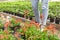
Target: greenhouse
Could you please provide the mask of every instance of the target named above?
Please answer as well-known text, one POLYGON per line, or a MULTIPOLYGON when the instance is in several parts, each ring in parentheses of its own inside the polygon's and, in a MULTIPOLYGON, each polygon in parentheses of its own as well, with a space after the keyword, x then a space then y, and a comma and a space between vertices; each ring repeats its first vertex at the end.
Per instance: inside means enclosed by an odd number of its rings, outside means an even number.
POLYGON ((0 0, 0 40, 60 40, 60 0, 0 0))

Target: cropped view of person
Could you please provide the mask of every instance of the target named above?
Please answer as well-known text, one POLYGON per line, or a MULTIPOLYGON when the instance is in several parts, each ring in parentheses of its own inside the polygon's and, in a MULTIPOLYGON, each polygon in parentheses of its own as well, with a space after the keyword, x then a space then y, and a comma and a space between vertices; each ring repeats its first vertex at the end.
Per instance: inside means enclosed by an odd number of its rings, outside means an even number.
POLYGON ((40 12, 38 6, 39 0, 31 0, 32 7, 35 17, 35 21, 40 24, 41 24, 41 29, 43 30, 46 24, 48 16, 48 7, 49 9, 48 5, 48 1, 50 0, 41 0, 42 7, 42 11, 43 19, 41 20, 40 16, 40 12))

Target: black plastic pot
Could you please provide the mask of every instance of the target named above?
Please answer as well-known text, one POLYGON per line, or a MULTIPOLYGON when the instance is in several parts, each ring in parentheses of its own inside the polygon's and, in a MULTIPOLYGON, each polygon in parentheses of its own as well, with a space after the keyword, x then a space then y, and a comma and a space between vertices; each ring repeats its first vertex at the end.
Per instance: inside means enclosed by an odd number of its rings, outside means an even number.
POLYGON ((11 30, 14 30, 15 27, 10 27, 11 30))
POLYGON ((50 22, 54 22, 54 17, 50 17, 50 22))
POLYGON ((24 15, 19 13, 15 13, 15 15, 20 17, 24 17, 24 15))
POLYGON ((4 30, 4 27, 0 27, 0 29, 4 30))
POLYGON ((22 35, 24 40, 26 40, 26 39, 25 35, 22 35))
POLYGON ((8 13, 14 15, 21 17, 24 17, 24 15, 19 13, 16 13, 8 11, 4 11, 2 12, 8 13))
POLYGON ((30 17, 30 20, 32 20, 32 17, 30 17))
MULTIPOLYGON (((24 19, 24 14, 20 14, 19 12, 16 13, 8 11, 2 11, 9 14, 11 14, 16 16, 23 17, 24 19)), ((32 20, 34 16, 29 16, 29 19, 32 20)), ((28 16, 26 16, 26 19, 28 19, 28 16)))
POLYGON ((9 14, 15 14, 13 12, 7 11, 2 11, 9 14))
POLYGON ((56 17, 55 22, 57 24, 59 24, 60 20, 60 18, 56 17))
POLYGON ((35 16, 31 16, 30 19, 31 20, 35 20, 35 16))

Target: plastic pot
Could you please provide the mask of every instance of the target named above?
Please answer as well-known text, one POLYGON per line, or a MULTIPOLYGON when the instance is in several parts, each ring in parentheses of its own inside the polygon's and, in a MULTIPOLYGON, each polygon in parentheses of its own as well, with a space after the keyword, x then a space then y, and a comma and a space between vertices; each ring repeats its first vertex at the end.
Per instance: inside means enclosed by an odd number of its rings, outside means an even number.
POLYGON ((55 22, 57 24, 59 24, 60 20, 60 18, 56 17, 55 22))

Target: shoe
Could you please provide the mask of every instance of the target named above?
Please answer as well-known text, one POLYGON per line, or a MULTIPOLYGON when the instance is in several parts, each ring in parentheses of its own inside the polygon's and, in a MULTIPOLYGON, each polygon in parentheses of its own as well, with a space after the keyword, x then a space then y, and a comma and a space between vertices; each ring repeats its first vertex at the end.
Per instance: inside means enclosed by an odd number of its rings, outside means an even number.
POLYGON ((43 32, 46 26, 45 25, 41 25, 41 28, 40 28, 42 32, 43 32))

